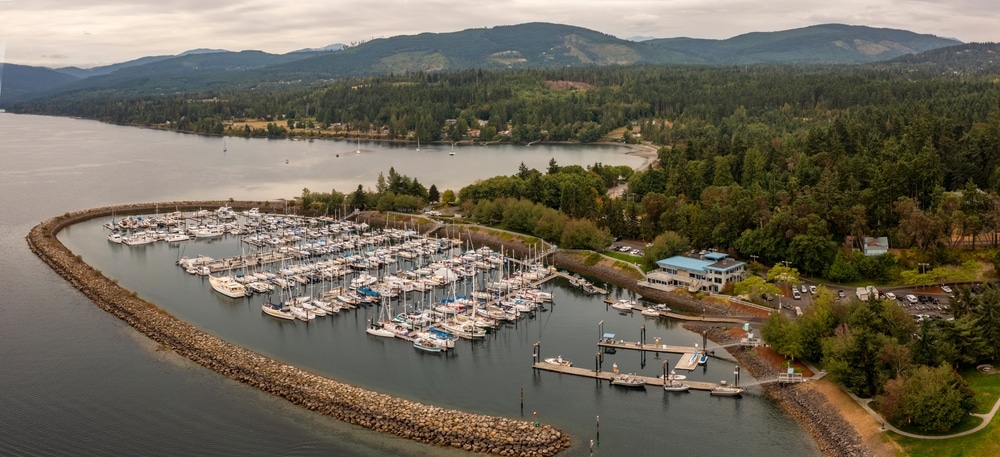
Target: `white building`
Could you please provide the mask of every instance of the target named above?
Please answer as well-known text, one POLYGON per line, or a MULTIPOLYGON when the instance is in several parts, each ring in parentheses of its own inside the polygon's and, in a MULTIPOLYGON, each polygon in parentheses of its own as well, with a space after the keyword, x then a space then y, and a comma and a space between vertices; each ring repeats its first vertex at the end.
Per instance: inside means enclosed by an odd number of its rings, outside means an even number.
POLYGON ((870 237, 864 237, 863 244, 863 253, 867 256, 876 256, 886 254, 889 248, 889 241, 887 237, 880 237, 876 238, 870 237))
POLYGON ((745 262, 734 260, 724 253, 714 252, 709 252, 697 258, 682 256, 676 256, 657 261, 659 269, 649 272, 644 281, 640 281, 639 285, 662 290, 671 291, 679 287, 684 288, 691 292, 704 291, 718 293, 729 283, 742 281, 747 277, 747 271, 745 262))

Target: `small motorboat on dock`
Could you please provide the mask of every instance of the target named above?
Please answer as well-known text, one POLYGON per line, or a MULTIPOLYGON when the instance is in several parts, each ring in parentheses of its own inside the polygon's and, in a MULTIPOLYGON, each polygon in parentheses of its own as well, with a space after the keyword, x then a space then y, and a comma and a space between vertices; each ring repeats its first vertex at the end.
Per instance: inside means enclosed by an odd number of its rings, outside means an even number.
POLYGON ((544 362, 555 365, 563 366, 568 367, 572 367, 572 363, 568 360, 564 359, 560 355, 554 358, 544 358, 544 362))
POLYGON ((611 384, 617 386, 633 388, 645 388, 646 381, 632 373, 628 374, 620 374, 611 379, 611 384))
POLYGON ((740 397, 743 391, 743 388, 733 386, 729 386, 725 384, 725 380, 720 385, 714 388, 710 391, 710 395, 715 396, 736 397, 740 397))
POLYGON ((622 311, 626 311, 630 312, 634 310, 635 301, 626 299, 622 299, 610 305, 613 308, 622 311))
POLYGON ((691 387, 687 384, 681 381, 687 378, 683 375, 677 375, 673 372, 670 373, 664 383, 663 387, 665 391, 676 392, 681 392, 688 391, 691 387))
POLYGON ((733 397, 740 397, 744 389, 739 387, 740 369, 738 364, 734 369, 734 381, 733 385, 727 385, 725 380, 721 381, 719 385, 710 391, 710 395, 714 396, 733 397))

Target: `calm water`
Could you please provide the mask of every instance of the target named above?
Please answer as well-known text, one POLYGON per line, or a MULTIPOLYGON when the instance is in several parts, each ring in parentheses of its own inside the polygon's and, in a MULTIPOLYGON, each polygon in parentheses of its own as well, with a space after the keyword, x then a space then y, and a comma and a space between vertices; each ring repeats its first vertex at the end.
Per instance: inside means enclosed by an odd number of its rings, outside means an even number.
MULTIPOLYGON (((544 168, 552 156, 562 165, 602 163, 637 165, 642 162, 613 147, 466 147, 448 157, 448 147, 421 146, 421 151, 362 143, 362 154, 355 154, 356 143, 229 140, 224 154, 221 139, 105 125, 88 121, 0 114, 0 156, 5 164, 0 171, 0 253, 6 265, 2 279, 6 296, 0 311, 0 353, 1 455, 140 455, 442 455, 450 452, 370 432, 316 415, 219 376, 176 356, 156 351, 155 345, 91 304, 33 256, 25 245, 23 236, 37 221, 68 211, 115 203, 217 198, 268 199, 296 196, 304 186, 314 191, 350 191, 358 185, 373 186, 378 173, 391 166, 427 185, 456 189, 477 178, 514 173, 522 160, 530 167, 544 168)), ((819 455, 801 428, 754 391, 740 400, 713 398, 702 392, 671 396, 655 390, 628 392, 581 378, 531 371, 531 344, 541 340, 544 356, 562 355, 582 366, 592 366, 600 320, 606 330, 635 340, 640 324, 667 343, 690 345, 701 338, 673 324, 608 312, 599 298, 580 296, 559 280, 548 285, 557 297, 553 310, 504 329, 480 343, 461 342, 455 352, 444 357, 419 352, 403 342, 368 338, 360 327, 373 310, 359 310, 307 324, 276 321, 260 314, 257 300, 229 300, 211 292, 209 285, 172 265, 179 256, 234 254, 235 242, 191 242, 175 249, 162 244, 133 248, 107 244, 97 221, 64 231, 63 240, 100 270, 176 315, 217 336, 330 377, 415 400, 484 413, 520 417, 519 390, 525 388, 525 410, 571 433, 577 446, 565 455, 588 455, 586 441, 593 438, 595 416, 601 415, 601 439, 596 455, 764 455, 779 451, 819 455)), ((605 358, 605 368, 615 361, 624 370, 653 375, 661 371, 661 361, 649 355, 643 368, 639 353, 623 351, 605 358)), ((690 374, 692 379, 714 381, 732 378, 732 363, 713 358, 705 369, 690 374)))

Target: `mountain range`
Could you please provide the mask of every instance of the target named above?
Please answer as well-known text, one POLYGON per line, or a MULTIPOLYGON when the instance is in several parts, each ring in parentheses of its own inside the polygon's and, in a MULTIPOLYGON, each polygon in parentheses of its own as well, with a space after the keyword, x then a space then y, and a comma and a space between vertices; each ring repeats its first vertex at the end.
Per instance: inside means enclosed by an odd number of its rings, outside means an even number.
POLYGON ((278 54, 255 51, 194 50, 173 56, 152 56, 108 66, 85 69, 72 67, 53 69, 7 64, 1 74, 0 103, 69 92, 104 91, 124 91, 137 94, 170 93, 219 89, 230 87, 258 87, 269 84, 309 84, 328 79, 393 73, 446 71, 474 68, 492 69, 645 64, 704 65, 799 64, 866 64, 963 44, 956 40, 902 30, 831 24, 819 25, 783 31, 750 33, 723 40, 687 38, 665 38, 640 41, 624 40, 586 28, 550 23, 528 23, 518 25, 477 28, 447 33, 432 33, 377 39, 349 47, 339 44, 278 54))

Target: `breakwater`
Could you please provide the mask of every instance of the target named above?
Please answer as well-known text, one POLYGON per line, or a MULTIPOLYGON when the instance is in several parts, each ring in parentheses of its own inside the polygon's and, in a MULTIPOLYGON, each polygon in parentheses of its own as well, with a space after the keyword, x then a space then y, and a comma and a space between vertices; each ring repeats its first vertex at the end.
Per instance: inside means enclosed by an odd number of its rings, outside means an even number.
POLYGON ((202 201, 137 204, 98 208, 69 213, 47 220, 32 228, 26 238, 31 251, 102 309, 121 319, 163 347, 230 378, 278 396, 305 408, 350 423, 424 443, 504 456, 552 456, 571 445, 569 437, 558 429, 547 425, 500 417, 472 414, 397 398, 335 381, 261 355, 208 334, 174 317, 122 287, 82 261, 57 239, 58 232, 67 226, 90 219, 117 214, 148 214, 158 209, 190 210, 228 205, 235 209, 283 207, 283 202, 268 204, 264 202, 206 202, 202 201))

